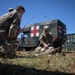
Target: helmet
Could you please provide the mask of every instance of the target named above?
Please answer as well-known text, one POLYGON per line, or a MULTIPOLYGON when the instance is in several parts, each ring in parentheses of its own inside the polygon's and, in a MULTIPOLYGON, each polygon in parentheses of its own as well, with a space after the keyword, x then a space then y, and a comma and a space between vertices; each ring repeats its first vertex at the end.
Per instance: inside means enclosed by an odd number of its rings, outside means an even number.
POLYGON ((44 30, 49 29, 49 26, 44 26, 44 30))
POLYGON ((45 32, 49 32, 49 26, 44 26, 44 30, 45 32))

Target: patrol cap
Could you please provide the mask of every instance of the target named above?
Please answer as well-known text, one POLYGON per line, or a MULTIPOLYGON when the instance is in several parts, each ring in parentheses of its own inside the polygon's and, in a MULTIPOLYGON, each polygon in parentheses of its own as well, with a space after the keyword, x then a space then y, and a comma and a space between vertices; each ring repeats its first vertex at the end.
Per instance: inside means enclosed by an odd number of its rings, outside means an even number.
POLYGON ((9 12, 13 11, 13 8, 9 8, 9 12))
POLYGON ((16 11, 19 11, 21 8, 25 13, 25 8, 22 6, 17 6, 16 9, 16 11))

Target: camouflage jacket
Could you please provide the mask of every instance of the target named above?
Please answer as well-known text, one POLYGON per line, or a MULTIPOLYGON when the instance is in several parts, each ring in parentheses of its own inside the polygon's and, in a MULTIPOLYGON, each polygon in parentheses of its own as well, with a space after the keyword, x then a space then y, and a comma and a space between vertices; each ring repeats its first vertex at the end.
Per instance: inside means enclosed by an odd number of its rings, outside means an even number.
POLYGON ((40 41, 43 45, 48 44, 46 45, 52 46, 53 44, 53 38, 52 33, 48 33, 47 35, 43 32, 40 36, 40 40, 39 38, 40 41))
POLYGON ((11 25, 16 25, 17 26, 17 30, 21 29, 20 28, 20 21, 18 17, 19 16, 16 10, 10 12, 6 14, 5 14, 0 17, 0 31, 2 29, 3 31, 4 29, 7 34, 9 30, 9 28, 11 25))

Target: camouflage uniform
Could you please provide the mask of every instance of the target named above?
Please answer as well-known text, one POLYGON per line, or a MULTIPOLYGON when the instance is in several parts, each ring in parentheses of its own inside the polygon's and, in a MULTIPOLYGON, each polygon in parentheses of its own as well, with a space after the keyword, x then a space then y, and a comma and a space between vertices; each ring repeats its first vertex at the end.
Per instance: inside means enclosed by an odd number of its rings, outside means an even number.
MULTIPOLYGON (((47 33, 46 35, 45 33, 45 29, 41 35, 39 41, 40 39, 40 47, 37 47, 35 50, 36 54, 37 53, 41 52, 43 54, 48 54, 54 51, 53 44, 53 38, 52 33, 48 32, 47 33), (44 48, 43 48, 45 44, 48 45, 48 49, 44 50, 44 48), (42 50, 43 50, 44 51, 42 51, 42 50)), ((43 28, 48 28, 46 26, 43 28)))
POLYGON ((44 31, 41 35, 39 41, 40 39, 40 41, 43 45, 46 44, 50 46, 53 46, 53 40, 52 33, 48 33, 47 36, 44 31))
POLYGON ((15 41, 18 35, 18 33, 20 29, 20 19, 18 17, 19 15, 16 10, 15 10, 10 12, 6 14, 5 14, 0 17, 0 46, 3 45, 1 46, 7 51, 11 51, 7 49, 9 48, 7 47, 10 47, 13 43, 14 39, 15 41), (4 48, 4 47, 5 47, 6 48, 4 48))

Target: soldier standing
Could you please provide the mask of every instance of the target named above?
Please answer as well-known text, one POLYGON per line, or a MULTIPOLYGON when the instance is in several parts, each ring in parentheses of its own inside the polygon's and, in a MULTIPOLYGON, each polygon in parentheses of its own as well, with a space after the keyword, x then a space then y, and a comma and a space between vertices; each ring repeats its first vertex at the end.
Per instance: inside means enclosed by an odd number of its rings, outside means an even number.
POLYGON ((17 37, 20 32, 21 28, 20 27, 21 18, 25 11, 24 7, 22 6, 17 6, 16 9, 8 13, 1 16, 0 19, 0 45, 2 48, 3 49, 7 52, 7 56, 8 54, 8 53, 12 55, 14 54, 14 50, 13 47, 12 47, 15 42, 15 41, 17 37))
POLYGON ((40 46, 35 49, 36 54, 37 53, 40 52, 44 54, 48 54, 56 52, 55 51, 55 50, 53 46, 53 37, 51 32, 49 32, 49 26, 44 26, 44 29, 42 34, 41 35, 39 41, 40 39, 40 46))

